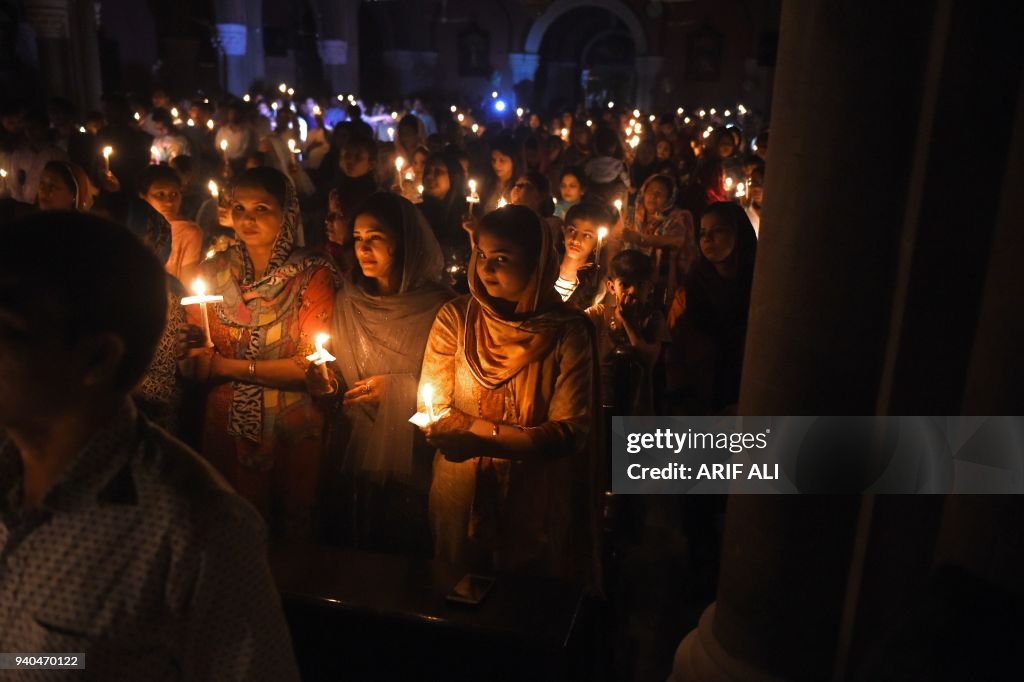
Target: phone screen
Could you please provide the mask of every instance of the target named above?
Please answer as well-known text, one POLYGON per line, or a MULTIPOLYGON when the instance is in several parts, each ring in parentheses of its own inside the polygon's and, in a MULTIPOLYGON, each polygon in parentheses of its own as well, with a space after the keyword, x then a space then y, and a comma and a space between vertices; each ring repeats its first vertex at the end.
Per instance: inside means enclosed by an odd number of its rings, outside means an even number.
POLYGON ((456 584, 446 597, 448 601, 464 604, 476 605, 480 604, 495 584, 495 578, 472 574, 467 574, 456 584))

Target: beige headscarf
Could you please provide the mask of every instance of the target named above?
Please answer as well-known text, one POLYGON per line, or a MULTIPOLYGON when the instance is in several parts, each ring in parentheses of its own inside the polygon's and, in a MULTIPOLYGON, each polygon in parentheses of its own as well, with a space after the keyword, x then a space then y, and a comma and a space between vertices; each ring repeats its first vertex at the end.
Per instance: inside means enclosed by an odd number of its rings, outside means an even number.
POLYGON ((469 264, 469 286, 472 297, 467 310, 465 347, 466 359, 474 376, 483 386, 493 390, 506 382, 528 365, 544 357, 556 343, 560 326, 573 316, 573 310, 564 305, 554 287, 558 274, 560 261, 553 245, 550 231, 544 226, 534 212, 525 207, 509 205, 497 211, 504 212, 521 224, 523 229, 540 232, 540 253, 528 285, 511 315, 501 314, 477 274, 475 248, 469 264))

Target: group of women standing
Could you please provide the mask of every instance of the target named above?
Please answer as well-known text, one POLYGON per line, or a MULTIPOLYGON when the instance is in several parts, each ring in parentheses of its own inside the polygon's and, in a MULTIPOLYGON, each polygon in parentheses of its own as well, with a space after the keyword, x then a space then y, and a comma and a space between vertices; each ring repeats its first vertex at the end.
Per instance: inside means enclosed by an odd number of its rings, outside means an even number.
MULTIPOLYGON (((312 537, 369 549, 440 556, 466 568, 524 570, 585 580, 591 495, 587 488, 593 390, 592 330, 582 312, 564 304, 553 289, 559 262, 548 230, 531 210, 513 205, 484 217, 474 234, 467 295, 458 297, 445 281, 443 249, 418 208, 396 193, 373 193, 349 218, 356 265, 349 277, 340 277, 331 259, 296 245, 298 210, 293 187, 282 174, 267 168, 243 172, 234 183, 231 216, 238 243, 200 263, 211 294, 225 297, 210 319, 213 348, 204 347, 198 327, 182 334, 180 349, 188 376, 208 387, 200 450, 269 519, 273 531, 286 537, 312 537), (433 386, 432 409, 442 418, 421 430, 408 421, 422 405, 419 387, 433 386), (330 334, 329 350, 336 356, 327 373, 305 359, 322 333, 330 334)), ((197 310, 189 321, 201 324, 197 310)))

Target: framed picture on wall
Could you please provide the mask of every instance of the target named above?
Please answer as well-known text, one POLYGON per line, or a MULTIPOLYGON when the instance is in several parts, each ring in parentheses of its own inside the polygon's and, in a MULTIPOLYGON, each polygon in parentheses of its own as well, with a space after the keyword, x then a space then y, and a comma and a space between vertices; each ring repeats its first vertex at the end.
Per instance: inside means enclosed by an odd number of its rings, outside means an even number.
POLYGON ((687 46, 686 71, 686 79, 692 81, 719 81, 724 41, 723 35, 713 27, 705 25, 690 34, 687 46))

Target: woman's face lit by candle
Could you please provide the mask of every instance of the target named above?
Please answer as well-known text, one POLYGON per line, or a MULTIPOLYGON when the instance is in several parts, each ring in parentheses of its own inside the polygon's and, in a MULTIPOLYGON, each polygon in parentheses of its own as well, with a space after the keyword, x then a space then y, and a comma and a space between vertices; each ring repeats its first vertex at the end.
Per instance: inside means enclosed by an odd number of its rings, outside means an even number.
POLYGON ((582 192, 579 179, 574 175, 569 174, 562 177, 560 184, 560 192, 562 200, 569 203, 575 203, 581 201, 582 192))
POLYGON ((491 161, 492 169, 499 180, 503 183, 507 182, 511 180, 514 167, 513 160, 509 157, 499 151, 496 150, 491 152, 491 161))
POLYGON ((486 232, 482 232, 477 235, 476 271, 479 278, 483 284, 489 296, 512 303, 517 303, 527 287, 535 264, 531 262, 522 246, 515 242, 502 239, 486 232))
POLYGON ((423 178, 424 193, 428 196, 441 200, 447 195, 450 189, 450 178, 447 167, 441 161, 432 161, 425 166, 423 178))
POLYGON ((142 197, 168 221, 177 220, 180 209, 182 198, 180 188, 177 184, 168 182, 154 182, 142 197))
POLYGON ((733 253, 736 241, 736 227, 713 213, 708 213, 701 217, 699 243, 702 254, 713 264, 719 264, 725 262, 733 253))
POLYGON ((722 135, 718 143, 717 150, 719 157, 723 159, 731 157, 735 149, 735 141, 731 133, 727 133, 722 135))
POLYGON ((670 143, 666 140, 660 140, 657 145, 656 152, 658 160, 663 161, 670 159, 672 154, 672 148, 670 143))
POLYGON ((592 221, 577 219, 572 223, 567 223, 563 229, 564 235, 565 257, 581 264, 585 263, 597 244, 597 228, 592 221))
POLYGON ((667 206, 669 196, 667 191, 662 182, 651 182, 644 191, 643 196, 644 207, 648 213, 654 214, 659 213, 667 206))
POLYGON ((58 174, 51 170, 45 170, 41 173, 38 188, 37 203, 40 210, 75 210, 75 197, 74 192, 58 174))
POLYGON ((284 217, 283 208, 277 198, 265 189, 252 187, 237 187, 234 193, 234 202, 231 214, 233 226, 240 240, 251 248, 268 249, 272 247, 281 229, 284 217))
POLYGON ((390 288, 392 274, 397 274, 396 259, 398 240, 394 233, 372 215, 364 213, 357 216, 354 225, 353 234, 355 254, 364 277, 375 280, 382 291, 390 288))

